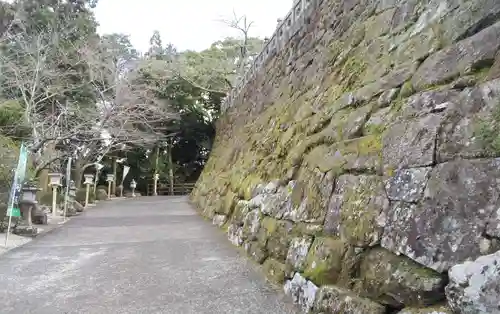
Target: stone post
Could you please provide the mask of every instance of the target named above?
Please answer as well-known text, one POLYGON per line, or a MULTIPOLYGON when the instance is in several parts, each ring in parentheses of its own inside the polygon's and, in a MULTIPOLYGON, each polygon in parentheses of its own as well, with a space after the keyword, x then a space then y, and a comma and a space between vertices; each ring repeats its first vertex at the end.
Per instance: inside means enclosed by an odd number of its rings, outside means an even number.
POLYGON ((88 207, 89 199, 90 185, 93 183, 93 179, 95 177, 91 174, 85 174, 84 176, 85 180, 84 183, 86 186, 86 190, 85 203, 84 207, 88 207))
POLYGON ((108 174, 107 177, 106 181, 108 182, 108 199, 111 199, 112 187, 112 185, 114 181, 114 175, 112 174, 108 174))
POLYGON ((157 173, 155 174, 154 175, 154 185, 153 190, 154 188, 153 195, 156 196, 158 195, 157 190, 158 182, 159 178, 159 174, 157 173))
POLYGON ((52 188, 53 193, 52 198, 52 214, 53 218, 57 217, 57 188, 63 184, 61 184, 62 174, 58 173, 49 173, 50 184, 52 188))
POLYGON ((132 197, 135 197, 135 194, 136 182, 133 178, 130 184, 130 186, 132 190, 132 197))

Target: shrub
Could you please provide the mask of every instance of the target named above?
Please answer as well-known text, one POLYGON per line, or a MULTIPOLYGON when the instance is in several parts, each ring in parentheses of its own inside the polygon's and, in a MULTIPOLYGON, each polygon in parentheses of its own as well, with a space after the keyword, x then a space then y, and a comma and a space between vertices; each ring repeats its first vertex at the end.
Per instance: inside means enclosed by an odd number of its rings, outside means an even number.
POLYGON ((16 137, 26 137, 31 135, 31 129, 24 121, 24 110, 19 102, 12 100, 8 100, 0 103, 0 132, 3 134, 16 137))
MULTIPOLYGON (((39 204, 51 206, 52 205, 53 193, 52 191, 49 191, 45 192, 40 192, 37 196, 39 204)), ((58 193, 56 197, 57 204, 63 201, 64 200, 64 196, 59 193, 58 193)))
POLYGON ((108 195, 106 191, 107 190, 101 189, 98 188, 96 191, 96 199, 99 200, 104 200, 108 199, 108 195))
POLYGON ((106 185, 99 185, 96 187, 96 191, 99 190, 104 190, 107 194, 108 188, 108 186, 106 185))
MULTIPOLYGON (((76 195, 75 199, 81 204, 85 204, 86 190, 86 188, 81 188, 76 191, 76 195)), ((89 195, 89 203, 94 203, 95 201, 95 195, 92 188, 91 190, 90 188, 89 195)))

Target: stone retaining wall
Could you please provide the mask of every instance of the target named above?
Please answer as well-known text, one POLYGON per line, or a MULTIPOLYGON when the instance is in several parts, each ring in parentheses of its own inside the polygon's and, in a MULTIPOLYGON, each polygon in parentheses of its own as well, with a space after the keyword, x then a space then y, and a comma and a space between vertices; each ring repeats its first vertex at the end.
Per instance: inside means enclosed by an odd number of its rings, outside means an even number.
POLYGON ((191 196, 201 213, 226 230, 230 241, 246 250, 250 258, 261 264, 271 280, 282 283, 286 292, 306 311, 339 313, 500 313, 496 300, 500 299, 500 255, 500 185, 500 2, 495 0, 325 0, 313 2, 307 17, 282 48, 268 58, 231 99, 232 104, 218 121, 216 142, 208 162, 191 196))

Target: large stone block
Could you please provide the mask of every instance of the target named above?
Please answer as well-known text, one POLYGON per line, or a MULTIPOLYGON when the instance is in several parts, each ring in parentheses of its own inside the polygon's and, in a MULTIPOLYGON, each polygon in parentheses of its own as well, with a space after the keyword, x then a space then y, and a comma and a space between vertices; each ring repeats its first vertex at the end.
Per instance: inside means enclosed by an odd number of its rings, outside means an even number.
POLYGON ((338 236, 350 244, 361 247, 366 246, 372 246, 378 244, 382 230, 378 225, 376 220, 384 208, 388 206, 388 202, 381 177, 377 176, 365 176, 343 175, 338 178, 334 192, 331 198, 325 222, 325 232, 338 236))
POLYGON ((474 261, 470 261, 453 266, 449 272, 449 278, 450 282, 446 288, 446 295, 450 306, 455 313, 466 314, 500 314, 500 251, 493 254, 480 257, 474 261))
POLYGON ((433 166, 436 146, 436 139, 442 120, 442 116, 438 114, 429 114, 422 117, 399 121, 395 123, 384 133, 383 142, 383 151, 382 155, 385 174, 386 173, 390 174, 400 168, 433 166))
POLYGON ((500 188, 496 180, 500 175, 500 159, 491 160, 458 160, 438 165, 432 171, 424 193, 424 199, 421 204, 411 204, 400 202, 393 203, 391 207, 384 213, 379 221, 384 227, 384 233, 382 237, 382 246, 396 253, 404 254, 421 264, 440 272, 445 271, 457 263, 476 258, 481 254, 487 253, 482 250, 481 244, 485 240, 483 236, 490 218, 500 205, 500 188))
POLYGON ((305 265, 308 252, 310 248, 313 241, 313 237, 308 236, 304 237, 300 237, 292 238, 290 242, 290 246, 287 255, 286 260, 286 264, 291 266, 294 271, 302 271, 305 265))
POLYGON ((398 171, 390 178, 386 182, 385 188, 387 193, 388 198, 392 201, 402 201, 410 203, 420 201, 423 196, 425 188, 429 179, 431 167, 419 168, 403 169, 398 171))
POLYGON ((398 256, 382 248, 378 248, 369 251, 364 257, 360 265, 359 275, 361 279, 360 285, 361 295, 367 297, 380 303, 389 305, 398 308, 402 306, 413 306, 422 307, 434 304, 443 299, 443 295, 445 283, 445 276, 422 266, 408 258, 402 255, 398 256))
POLYGON ((496 54, 500 47, 500 21, 474 35, 436 53, 426 59, 417 71, 412 80, 414 86, 419 90, 435 85, 444 83, 461 75, 472 71, 476 68, 481 68, 485 62, 489 62, 494 59, 496 54))
POLYGON ((396 314, 453 314, 453 313, 449 307, 444 305, 440 305, 442 306, 436 306, 421 308, 413 308, 411 307, 405 308, 396 314))
POLYGON ((316 237, 308 253, 305 263, 304 276, 312 281, 317 285, 332 284, 336 283, 340 280, 347 279, 348 275, 351 270, 350 268, 354 263, 350 262, 355 259, 354 250, 343 241, 328 237, 316 237))
POLYGON ((368 299, 362 298, 347 290, 334 286, 322 286, 316 294, 316 300, 314 306, 314 310, 320 313, 331 313, 354 314, 366 313, 375 314, 382 314, 386 313, 386 308, 379 304, 368 299))
POLYGON ((443 162, 451 160, 457 157, 468 158, 481 158, 489 155, 500 156, 500 152, 492 152, 482 138, 484 134, 484 126, 491 129, 498 123, 495 119, 500 101, 500 79, 490 81, 486 82, 476 87, 468 88, 462 91, 459 98, 454 101, 454 105, 446 113, 438 140, 437 156, 438 162, 443 162))
POLYGON ((298 273, 295 273, 292 279, 285 282, 284 289, 285 294, 291 297, 294 303, 295 304, 299 305, 303 312, 307 313, 312 310, 318 289, 318 287, 311 281, 307 280, 298 273))

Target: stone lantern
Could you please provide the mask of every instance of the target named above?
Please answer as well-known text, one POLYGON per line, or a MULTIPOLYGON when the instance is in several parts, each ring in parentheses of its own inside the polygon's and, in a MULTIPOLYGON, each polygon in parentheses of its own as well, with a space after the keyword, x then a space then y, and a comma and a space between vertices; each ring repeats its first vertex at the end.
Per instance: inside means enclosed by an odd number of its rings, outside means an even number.
POLYGON ((84 184, 86 185, 86 189, 85 204, 84 206, 87 207, 88 205, 89 199, 90 185, 94 184, 93 183, 93 178, 95 177, 91 174, 85 174, 84 177, 84 184))
POLYGON ((41 190, 36 185, 34 182, 29 181, 23 185, 21 191, 22 193, 20 203, 20 207, 22 214, 23 218, 23 222, 25 222, 29 228, 32 228, 32 213, 36 211, 37 206, 36 193, 41 190))
POLYGON ((60 173, 50 173, 48 174, 50 183, 49 183, 52 188, 53 192, 52 201, 52 215, 55 219, 57 216, 57 188, 61 186, 62 174, 60 173))
POLYGON ((135 180, 133 178, 130 184, 130 188, 132 189, 132 197, 135 197, 135 190, 137 185, 135 180))
POLYGON ((111 197, 111 190, 112 184, 114 181, 114 175, 112 174, 107 174, 106 179, 106 180, 108 183, 108 199, 112 198, 111 197))

